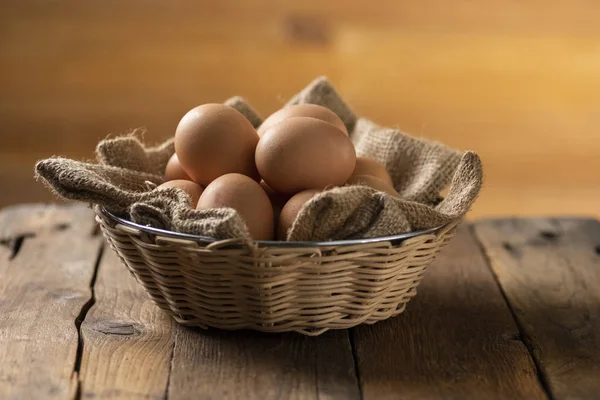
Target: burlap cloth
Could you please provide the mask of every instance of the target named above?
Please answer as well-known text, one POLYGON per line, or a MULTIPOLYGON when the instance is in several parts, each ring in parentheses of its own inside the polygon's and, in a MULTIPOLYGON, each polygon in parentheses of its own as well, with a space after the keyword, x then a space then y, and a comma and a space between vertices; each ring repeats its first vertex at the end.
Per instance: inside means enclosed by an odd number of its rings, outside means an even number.
MULTIPOLYGON (((368 120, 356 117, 325 78, 321 76, 286 104, 310 103, 322 105, 337 113, 348 128, 358 155, 373 158, 386 167, 401 198, 397 198, 364 186, 339 187, 325 191, 312 199, 303 207, 288 234, 288 240, 317 241, 379 237, 436 227, 463 217, 474 201, 482 185, 482 167, 479 157, 473 152, 460 152, 438 143, 410 136, 396 129, 383 128, 368 120), (449 183, 450 187, 444 199, 439 194, 449 183)), ((217 238, 250 238, 243 219, 231 208, 199 210, 191 209, 189 196, 180 189, 154 189, 164 181, 163 174, 167 162, 174 151, 172 138, 157 147, 145 147, 135 134, 100 141, 96 150, 98 163, 88 163, 56 157, 39 161, 35 167, 36 176, 61 197, 99 205, 114 213, 140 224, 168 230, 217 238)), ((240 96, 225 102, 246 116, 256 128, 263 120, 240 96)))

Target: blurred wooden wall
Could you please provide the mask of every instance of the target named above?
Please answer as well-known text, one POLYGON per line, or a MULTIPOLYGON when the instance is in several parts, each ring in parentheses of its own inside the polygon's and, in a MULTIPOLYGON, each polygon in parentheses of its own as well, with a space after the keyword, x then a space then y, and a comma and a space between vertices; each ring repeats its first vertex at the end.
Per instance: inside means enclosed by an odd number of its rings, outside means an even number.
POLYGON ((382 124, 402 127, 405 131, 478 152, 485 162, 486 187, 471 216, 518 214, 600 214, 600 3, 591 1, 410 1, 406 0, 196 1, 47 1, 4 0, 0 4, 0 207, 11 203, 53 199, 43 187, 31 179, 34 160, 51 155, 91 158, 95 143, 102 137, 145 125, 148 129, 147 140, 156 142, 172 134, 181 115, 199 103, 222 101, 235 94, 244 95, 263 115, 272 112, 290 96, 318 75, 326 75, 357 112, 382 124))

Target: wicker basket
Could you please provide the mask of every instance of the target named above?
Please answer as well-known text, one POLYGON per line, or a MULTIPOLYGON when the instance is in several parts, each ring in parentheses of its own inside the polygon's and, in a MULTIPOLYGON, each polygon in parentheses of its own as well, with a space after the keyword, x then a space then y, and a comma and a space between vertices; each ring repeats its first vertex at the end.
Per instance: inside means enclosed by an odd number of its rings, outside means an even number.
POLYGON ((119 218, 96 205, 96 219, 109 243, 156 304, 183 325, 233 330, 246 329, 269 332, 294 331, 311 336, 318 335, 328 330, 349 328, 362 323, 370 324, 400 314, 413 296, 427 266, 441 249, 453 236, 457 223, 430 230, 383 238, 332 242, 242 242, 238 240, 216 240, 198 236, 175 233, 142 226, 119 218))

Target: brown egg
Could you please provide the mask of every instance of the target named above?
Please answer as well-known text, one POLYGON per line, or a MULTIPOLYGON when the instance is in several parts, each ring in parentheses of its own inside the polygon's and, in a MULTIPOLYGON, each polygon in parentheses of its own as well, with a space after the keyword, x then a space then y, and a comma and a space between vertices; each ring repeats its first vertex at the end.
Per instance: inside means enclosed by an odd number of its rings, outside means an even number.
POLYGON ((183 169, 176 154, 173 154, 169 160, 166 166, 165 171, 165 181, 180 180, 187 180, 191 181, 191 178, 183 169))
POLYGON ((392 180, 389 174, 385 168, 377 162, 371 159, 364 157, 357 157, 356 161, 356 165, 354 171, 352 175, 368 175, 373 176, 380 179, 391 186, 393 186, 392 180))
POLYGON ((176 130, 175 137, 175 149, 180 162, 184 169, 195 182, 205 186, 220 176, 229 173, 239 173, 254 178, 258 178, 254 160, 254 152, 259 139, 256 131, 246 117, 236 110, 228 106, 220 104, 206 104, 197 107, 188 112, 181 120, 176 130))
POLYGON ((231 173, 219 177, 209 184, 205 189, 197 205, 197 209, 203 209, 225 207, 229 207, 235 209, 244 220, 248 228, 251 237, 256 240, 269 240, 273 239, 273 210, 269 198, 261 186, 251 178, 241 174, 235 173, 231 173))
POLYGON ((189 194, 191 198, 191 204, 192 208, 196 208, 197 203, 203 192, 203 188, 196 183, 188 180, 173 180, 164 183, 158 186, 157 189, 168 188, 179 188, 183 190, 189 194))
POLYGON ((256 164, 261 176, 267 184, 277 192, 293 194, 308 189, 322 189, 332 185, 343 185, 351 175, 354 169, 356 160, 355 149, 348 135, 329 123, 311 117, 293 117, 284 120, 268 129, 261 138, 256 149, 256 164))
POLYGON ((259 136, 261 136, 272 126, 288 118, 295 117, 312 117, 329 123, 335 126, 347 134, 347 128, 337 114, 325 107, 313 104, 299 104, 297 105, 289 106, 281 109, 271 115, 259 126, 258 131, 259 136))
POLYGON ((314 196, 322 191, 314 189, 310 189, 298 193, 289 199, 281 211, 277 229, 277 236, 278 240, 286 240, 288 231, 292 225, 304 204, 314 197, 314 196))
POLYGON ((393 187, 382 180, 376 177, 368 175, 354 175, 347 181, 347 185, 360 185, 367 186, 379 191, 385 192, 396 197, 401 197, 398 193, 393 187))

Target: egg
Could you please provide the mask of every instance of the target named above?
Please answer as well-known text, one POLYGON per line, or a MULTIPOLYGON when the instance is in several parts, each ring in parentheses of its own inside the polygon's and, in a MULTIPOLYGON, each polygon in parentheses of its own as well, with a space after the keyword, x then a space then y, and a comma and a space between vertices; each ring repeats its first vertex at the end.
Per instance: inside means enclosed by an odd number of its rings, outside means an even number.
POLYGON ((312 117, 329 123, 335 126, 347 134, 348 134, 346 126, 336 113, 325 107, 313 104, 300 104, 296 105, 290 106, 281 109, 271 115, 262 123, 258 129, 259 136, 262 136, 269 128, 285 119, 293 117, 312 117))
POLYGON ((180 180, 187 180, 191 181, 192 179, 183 169, 176 154, 173 154, 169 160, 166 166, 165 171, 165 181, 180 180))
POLYGON ((358 176, 361 175, 366 175, 373 176, 380 179, 386 183, 393 187, 393 182, 389 174, 385 168, 380 164, 374 160, 366 157, 357 157, 354 171, 352 175, 358 176))
POLYGON ((347 182, 348 185, 361 185, 370 187, 378 191, 381 191, 389 194, 393 196, 400 197, 399 193, 392 186, 380 179, 376 177, 369 175, 353 175, 347 182))
POLYGON ((343 185, 351 175, 355 167, 356 155, 354 147, 349 137, 343 131, 328 123, 315 118, 305 117, 292 117, 284 120, 268 129, 261 138, 256 149, 256 165, 261 176, 267 184, 277 192, 293 194, 308 189, 322 189, 334 185, 343 185))
POLYGON ((239 173, 257 179, 258 177, 254 161, 254 154, 259 138, 257 132, 245 116, 236 110, 228 106, 220 104, 204 104, 191 110, 182 118, 177 127, 175 135, 175 150, 179 160, 185 171, 195 182, 205 186, 220 176, 229 173, 239 173))
POLYGON ((183 190, 190 195, 191 199, 191 204, 192 208, 196 208, 197 203, 203 192, 203 188, 196 183, 188 180, 172 180, 162 184, 157 187, 157 189, 174 188, 178 188, 183 190))
POLYGON ((269 240, 273 239, 274 226, 273 225, 273 210, 269 198, 262 187, 256 181, 249 177, 238 173, 229 173, 221 176, 211 182, 204 190, 198 202, 197 209, 204 209, 225 207, 229 207, 235 209, 245 222, 249 231, 251 237, 255 240, 269 240))
POLYGON ((309 189, 296 194, 288 200, 281 211, 277 228, 277 238, 280 240, 286 240, 288 231, 292 225, 301 209, 304 205, 306 203, 316 195, 322 191, 314 189, 309 189))

